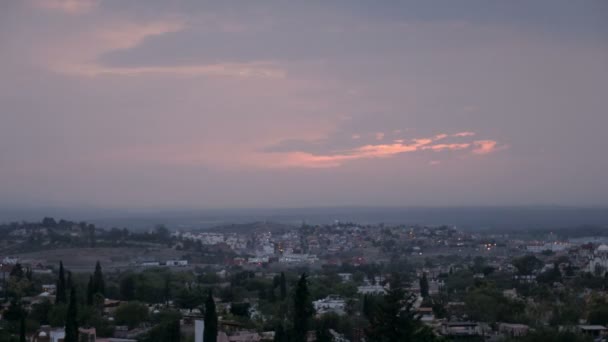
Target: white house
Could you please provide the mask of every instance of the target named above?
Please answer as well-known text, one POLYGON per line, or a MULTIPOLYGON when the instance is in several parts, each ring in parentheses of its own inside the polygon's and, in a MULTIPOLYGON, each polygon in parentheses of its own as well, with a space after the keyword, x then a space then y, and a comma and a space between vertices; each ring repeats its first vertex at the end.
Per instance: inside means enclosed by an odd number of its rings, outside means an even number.
POLYGON ((346 312, 346 302, 342 297, 331 295, 325 298, 315 301, 313 301, 313 305, 317 314, 320 315, 331 312, 335 313, 339 315, 344 315, 346 312))
POLYGON ((592 273, 599 271, 602 275, 608 272, 608 245, 602 244, 594 252, 594 254, 588 265, 588 271, 592 273))

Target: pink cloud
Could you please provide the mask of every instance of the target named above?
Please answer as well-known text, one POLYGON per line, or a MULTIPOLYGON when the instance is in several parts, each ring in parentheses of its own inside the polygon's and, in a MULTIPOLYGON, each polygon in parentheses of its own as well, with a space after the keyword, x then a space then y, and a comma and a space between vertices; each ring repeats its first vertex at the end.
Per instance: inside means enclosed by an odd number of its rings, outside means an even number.
POLYGON ((59 11, 69 14, 80 14, 89 12, 98 6, 98 0, 31 0, 33 7, 38 8, 50 10, 59 11))
POLYGON ((463 143, 461 144, 438 144, 427 146, 425 146, 421 149, 426 150, 430 150, 439 152, 440 151, 456 150, 460 150, 468 148, 472 145, 468 143, 463 143))
MULTIPOLYGON (((496 148, 497 143, 492 140, 483 140, 470 143, 434 144, 435 141, 448 137, 448 135, 440 134, 429 138, 422 138, 414 139, 409 143, 405 143, 404 140, 397 140, 390 144, 369 144, 339 153, 333 154, 314 154, 300 151, 283 153, 272 153, 271 160, 266 160, 266 166, 277 167, 326 168, 337 167, 342 165, 348 161, 377 158, 385 158, 395 156, 400 154, 421 151, 430 151, 435 152, 464 150, 475 146, 473 153, 482 154, 493 152, 496 148)), ((440 161, 433 161, 430 165, 437 165, 440 161)))
POLYGON ((381 132, 377 132, 379 133, 376 133, 375 138, 376 136, 376 140, 383 140, 385 135, 385 134, 381 132))
POLYGON ((454 137, 468 137, 473 136, 476 134, 473 132, 464 131, 466 132, 461 132, 451 135, 454 137))
MULTIPOLYGON (((236 167, 251 166, 259 168, 332 168, 339 167, 351 161, 379 158, 390 158, 402 154, 416 152, 450 152, 466 150, 478 155, 483 155, 491 153, 503 148, 495 140, 479 140, 471 142, 457 143, 436 143, 436 135, 431 138, 420 138, 407 141, 400 140, 387 144, 369 144, 334 153, 318 154, 303 151, 281 152, 260 152, 249 149, 244 146, 225 146, 221 145, 200 147, 184 146, 159 147, 152 149, 136 149, 113 156, 113 159, 124 160, 137 160, 141 161, 193 165, 204 163, 214 164, 220 167, 236 167)), ((432 160, 429 165, 439 165, 441 160, 432 160)))
POLYGON ((479 140, 473 142, 474 148, 472 151, 474 154, 483 155, 488 154, 494 152, 498 150, 497 145, 497 141, 491 140, 479 140))

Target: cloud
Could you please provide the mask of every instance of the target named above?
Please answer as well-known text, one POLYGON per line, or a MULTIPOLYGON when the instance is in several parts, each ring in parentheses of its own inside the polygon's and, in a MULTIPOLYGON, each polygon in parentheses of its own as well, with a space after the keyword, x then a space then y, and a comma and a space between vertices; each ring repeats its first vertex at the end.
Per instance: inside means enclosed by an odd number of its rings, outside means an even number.
POLYGON ((472 145, 468 143, 463 143, 461 144, 439 144, 428 146, 424 146, 423 148, 424 150, 441 151, 449 151, 460 150, 468 148, 472 145))
POLYGON ((385 136, 385 134, 381 132, 377 132, 375 136, 376 140, 383 140, 385 136))
POLYGON ((73 15, 87 13, 91 11, 97 7, 99 2, 96 0, 31 0, 32 7, 43 9, 63 12, 64 13, 73 15))
POLYGON ((226 76, 246 78, 265 78, 278 79, 285 78, 286 74, 284 70, 275 67, 264 63, 219 63, 221 64, 198 65, 174 66, 138 67, 108 67, 96 64, 71 65, 61 69, 61 71, 72 74, 91 77, 107 75, 134 76, 149 74, 164 74, 176 76, 198 76, 202 75, 211 76, 226 76))
POLYGON ((454 137, 468 137, 473 136, 476 134, 473 132, 464 131, 466 132, 461 132, 451 135, 454 137))
POLYGON ((117 66, 107 65, 101 62, 101 57, 111 52, 132 49, 141 45, 146 39, 171 33, 179 32, 187 28, 185 21, 179 18, 166 19, 143 22, 128 22, 117 20, 108 20, 89 29, 84 29, 65 36, 60 42, 46 47, 38 55, 46 57, 40 61, 54 72, 86 77, 107 76, 139 76, 151 74, 155 75, 182 76, 222 76, 244 78, 254 78, 281 79, 286 77, 286 71, 269 61, 233 62, 232 63, 219 61, 213 63, 199 64, 195 63, 190 64, 131 66, 117 66))
POLYGON ((482 155, 489 154, 495 152, 500 149, 497 146, 497 141, 491 140, 479 140, 473 142, 474 148, 472 151, 475 154, 482 155))
MULTIPOLYGON (((329 168, 342 166, 345 162, 364 159, 381 158, 385 158, 407 153, 422 151, 438 152, 457 151, 473 148, 472 153, 481 155, 490 153, 500 149, 497 142, 493 140, 480 140, 467 143, 435 143, 450 136, 446 134, 437 134, 430 138, 420 138, 414 139, 407 143, 402 139, 396 140, 391 144, 369 144, 335 153, 322 153, 316 154, 303 151, 297 151, 278 153, 271 153, 263 157, 263 162, 266 167, 291 168, 329 168)), ((434 160, 430 165, 437 165, 440 161, 434 160)))

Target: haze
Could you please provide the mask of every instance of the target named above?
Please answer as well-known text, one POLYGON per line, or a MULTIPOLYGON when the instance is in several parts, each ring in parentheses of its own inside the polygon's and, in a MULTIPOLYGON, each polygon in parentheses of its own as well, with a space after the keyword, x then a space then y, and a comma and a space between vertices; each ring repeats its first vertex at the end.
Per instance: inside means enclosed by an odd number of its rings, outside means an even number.
POLYGON ((429 1, 244 2, 158 1, 31 0, 1 2, 0 11, 0 206, 88 206, 108 208, 201 208, 278 207, 355 205, 374 206, 519 205, 544 204, 600 206, 608 205, 607 111, 608 85, 608 3, 604 1, 462 1, 457 3, 429 1))

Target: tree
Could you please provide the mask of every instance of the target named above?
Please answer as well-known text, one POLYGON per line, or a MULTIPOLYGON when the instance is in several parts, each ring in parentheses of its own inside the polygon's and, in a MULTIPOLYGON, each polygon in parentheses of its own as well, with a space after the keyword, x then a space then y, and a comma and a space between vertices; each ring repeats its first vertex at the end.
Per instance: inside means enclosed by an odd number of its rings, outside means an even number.
POLYGON ((146 305, 139 302, 129 302, 120 305, 116 310, 115 316, 118 324, 127 325, 131 329, 135 328, 148 319, 148 308, 146 305))
POLYGON ((175 299, 175 303, 180 307, 186 309, 190 311, 195 308, 199 306, 203 303, 204 298, 201 296, 200 292, 192 289, 182 288, 177 294, 175 299))
POLYGON ((129 274, 125 276, 120 280, 120 292, 122 299, 129 301, 129 300, 133 300, 135 297, 135 288, 136 286, 135 281, 135 277, 133 274, 129 274))
POLYGON ((273 342, 286 342, 288 341, 286 333, 282 323, 279 323, 275 329, 275 333, 274 337, 273 342))
POLYGON ((310 321, 313 315, 314 311, 308 288, 307 276, 304 272, 298 281, 294 295, 293 331, 293 342, 306 342, 310 321))
POLYGON ((65 272, 62 261, 60 261, 60 263, 58 279, 56 287, 56 303, 67 303, 66 283, 65 276, 65 272))
POLYGON ((390 288, 385 296, 383 301, 374 312, 370 320, 370 325, 366 332, 367 339, 371 342, 402 342, 425 341, 432 341, 436 340, 434 334, 427 328, 420 323, 413 308, 416 296, 406 293, 402 285, 399 275, 393 275, 390 284, 390 288))
POLYGON ((103 275, 101 266, 99 261, 97 261, 95 269, 93 276, 93 293, 99 293, 105 296, 105 283, 103 275))
POLYGON ((89 280, 87 286, 87 305, 92 306, 94 301, 94 294, 93 283, 93 278, 92 274, 89 278, 89 280))
POLYGON ((26 327, 25 320, 25 316, 24 314, 21 318, 20 323, 20 342, 26 342, 26 327))
POLYGON ((50 217, 44 217, 42 221, 42 226, 45 227, 52 228, 57 226, 57 223, 54 218, 50 217))
POLYGON ((287 295, 287 289, 286 278, 284 272, 281 272, 279 285, 280 287, 280 296, 281 300, 285 300, 287 295))
POLYGON ((426 273, 423 273, 423 274, 419 281, 420 289, 420 293, 423 298, 427 298, 429 295, 429 284, 426 275, 426 273))
POLYGON ((520 275, 530 275, 543 266, 543 262, 534 256, 532 255, 527 255, 522 257, 514 259, 512 263, 517 269, 520 275))
POLYGON ((218 320, 215 303, 212 294, 211 289, 205 302, 205 308, 204 325, 205 327, 204 332, 204 336, 203 340, 206 342, 217 342, 218 320))
POLYGON ((49 324, 49 315, 52 308, 53 307, 49 300, 44 300, 38 303, 32 304, 30 313, 29 318, 34 321, 38 322, 42 325, 49 324))
POLYGON ((9 276, 17 279, 20 280, 24 278, 25 274, 23 270, 23 268, 20 263, 17 263, 13 268, 10 273, 9 276))
POLYGON ((71 289, 73 286, 72 274, 71 271, 67 271, 66 289, 67 290, 71 290, 71 289))
POLYGON ((596 299, 591 306, 590 311, 588 315, 588 320, 590 324, 604 325, 608 325, 608 303, 603 299, 596 299))
POLYGON ((65 337, 64 342, 78 342, 78 333, 77 310, 77 299, 76 290, 75 286, 72 286, 70 294, 70 299, 67 311, 65 327, 65 337))
MULTIPOLYGON (((145 342, 165 342, 169 341, 174 342, 179 342, 181 338, 180 323, 179 316, 168 320, 164 320, 159 324, 150 330, 140 341, 145 342)), ((208 340, 204 340, 205 342, 208 340)))
POLYGON ((333 337, 329 331, 330 328, 328 320, 323 319, 318 322, 318 325, 315 332, 317 342, 331 342, 333 341, 333 337))

